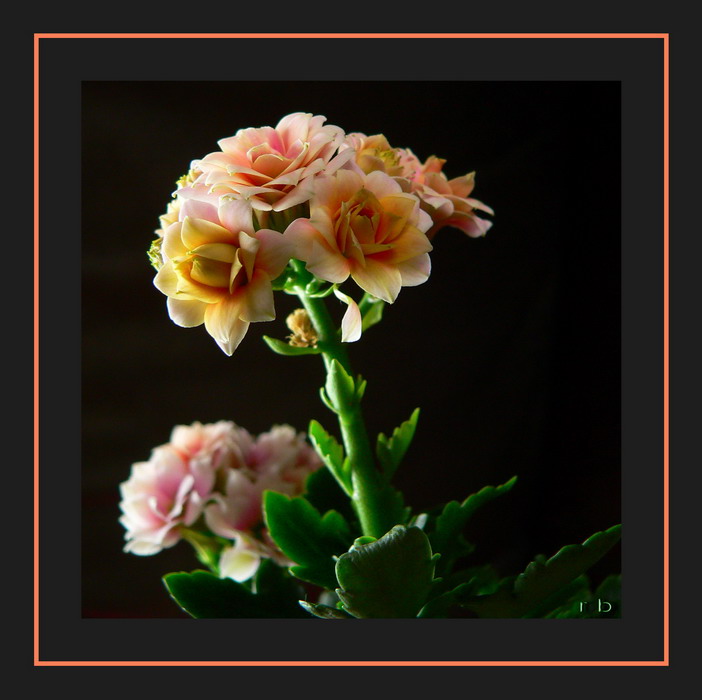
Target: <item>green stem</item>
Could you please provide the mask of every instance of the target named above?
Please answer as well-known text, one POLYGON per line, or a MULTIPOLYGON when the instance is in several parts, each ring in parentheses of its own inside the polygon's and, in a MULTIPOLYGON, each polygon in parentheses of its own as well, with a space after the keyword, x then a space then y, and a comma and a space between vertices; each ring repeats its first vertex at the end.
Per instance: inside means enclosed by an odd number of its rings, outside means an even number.
MULTIPOLYGON (((387 508, 388 485, 375 464, 374 455, 366 428, 359 400, 353 400, 336 406, 336 410, 346 455, 351 466, 352 484, 353 491, 351 496, 353 504, 360 521, 363 534, 379 538, 397 524, 392 508, 387 508)), ((337 328, 328 310, 324 299, 308 295, 305 290, 305 281, 314 279, 301 263, 294 260, 292 264, 300 281, 296 291, 318 335, 317 347, 321 349, 328 377, 332 382, 337 375, 331 372, 333 361, 337 360, 349 375, 353 376, 346 347, 340 340, 337 328)), ((342 387, 331 386, 342 394, 342 387)))

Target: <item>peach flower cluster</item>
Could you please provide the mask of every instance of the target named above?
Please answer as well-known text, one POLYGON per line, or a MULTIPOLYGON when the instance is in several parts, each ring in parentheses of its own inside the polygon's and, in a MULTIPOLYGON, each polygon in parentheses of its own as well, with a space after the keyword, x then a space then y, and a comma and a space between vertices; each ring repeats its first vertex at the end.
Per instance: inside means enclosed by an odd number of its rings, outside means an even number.
POLYGON ((302 434, 287 425, 273 426, 271 430, 254 437, 245 429, 228 420, 210 424, 178 425, 173 430, 168 443, 154 448, 148 461, 135 463, 128 479, 120 485, 120 522, 125 529, 125 551, 140 555, 153 555, 178 543, 191 530, 210 533, 232 542, 220 554, 220 574, 241 581, 250 578, 255 572, 262 558, 272 558, 279 563, 288 563, 267 534, 262 523, 262 494, 267 488, 293 497, 302 493, 307 476, 322 466, 321 460, 302 434))
POLYGON ((353 341, 360 336, 360 314, 353 298, 335 288, 350 278, 365 292, 390 304, 396 300, 401 287, 422 284, 430 275, 431 240, 439 229, 452 225, 473 237, 484 235, 492 224, 476 212, 494 213, 490 208, 470 196, 474 187, 474 172, 449 180, 443 171, 445 160, 432 156, 423 163, 408 149, 391 147, 384 135, 346 134, 340 127, 326 124, 325 116, 297 112, 283 117, 275 127, 245 128, 218 142, 219 150, 191 162, 190 170, 178 182, 148 255, 157 271, 154 284, 167 298, 168 316, 183 328, 203 325, 224 352, 231 356, 253 323, 275 319, 273 283, 293 259, 302 260, 312 275, 333 285, 335 293, 349 307, 342 323, 342 341, 353 341))

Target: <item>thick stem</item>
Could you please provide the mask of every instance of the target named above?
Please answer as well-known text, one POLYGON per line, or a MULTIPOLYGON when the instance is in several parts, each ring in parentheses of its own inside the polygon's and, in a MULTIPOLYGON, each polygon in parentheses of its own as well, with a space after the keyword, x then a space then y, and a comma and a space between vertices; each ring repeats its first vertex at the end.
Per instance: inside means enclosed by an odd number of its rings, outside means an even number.
MULTIPOLYGON (((363 534, 379 538, 391 529, 395 524, 392 512, 385 504, 388 486, 375 464, 374 455, 365 425, 359 399, 339 403, 336 407, 345 452, 351 466, 353 492, 351 498, 360 521, 363 534)), ((324 299, 309 296, 301 284, 296 291, 314 326, 319 338, 316 346, 321 349, 328 377, 332 383, 338 378, 338 374, 330 372, 334 360, 338 361, 349 375, 353 377, 346 348, 339 338, 336 326, 328 311, 324 299)), ((343 387, 331 385, 333 394, 343 394, 343 387)), ((296 267, 299 275, 304 268, 296 267)))

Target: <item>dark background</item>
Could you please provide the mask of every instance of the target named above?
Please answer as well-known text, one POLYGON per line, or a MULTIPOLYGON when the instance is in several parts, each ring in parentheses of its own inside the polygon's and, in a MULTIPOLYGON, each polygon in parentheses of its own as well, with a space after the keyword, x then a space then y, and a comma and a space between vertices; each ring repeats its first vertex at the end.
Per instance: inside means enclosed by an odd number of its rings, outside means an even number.
MULTIPOLYGON (((433 271, 426 285, 404 289, 381 323, 350 348, 354 369, 368 379, 364 408, 371 434, 391 431, 419 405, 422 411, 415 439, 396 481, 417 511, 519 476, 514 490, 475 515, 468 536, 478 545, 474 561, 492 561, 504 575, 521 571, 536 553, 552 554, 620 521, 620 84, 613 82, 87 82, 82 87, 82 611, 84 617, 175 617, 182 616, 159 582, 165 572, 199 566, 185 543, 151 558, 122 553, 123 531, 118 522, 119 483, 128 477, 131 463, 147 459, 152 447, 167 441, 173 424, 231 419, 257 434, 280 422, 304 430, 312 417, 335 430, 333 417, 317 398, 323 375, 320 358, 284 358, 270 353, 260 335, 285 336, 284 316, 295 307, 294 298, 277 294, 278 321, 253 325, 237 352, 227 359, 203 328, 180 329, 167 318, 164 296, 154 288, 146 253, 176 180, 194 160, 217 148, 216 141, 243 127, 271 125, 293 110, 322 114, 347 132, 384 133, 393 146, 409 147, 423 160, 431 154, 446 158, 449 178, 477 171, 476 197, 495 208, 494 226, 485 239, 474 240, 451 228, 434 238, 433 271)), ((592 571, 595 579, 619 570, 619 547, 592 571)))

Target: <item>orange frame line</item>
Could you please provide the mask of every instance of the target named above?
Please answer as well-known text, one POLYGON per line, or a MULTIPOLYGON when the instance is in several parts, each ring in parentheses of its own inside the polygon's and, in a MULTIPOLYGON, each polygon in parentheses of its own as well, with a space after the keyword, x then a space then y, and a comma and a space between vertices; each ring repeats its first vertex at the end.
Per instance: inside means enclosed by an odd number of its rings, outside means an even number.
POLYGON ((658 38, 668 40, 670 34, 664 33, 34 33, 35 40, 49 38, 115 38, 119 39, 130 38, 186 38, 190 39, 203 38, 249 38, 253 39, 264 38, 343 38, 356 39, 423 38, 457 39, 474 38, 583 38, 587 39, 598 38, 658 38))
POLYGON ((34 33, 34 40, 34 666, 41 666, 669 666, 670 637, 669 624, 669 486, 670 410, 669 359, 670 355, 669 332, 669 242, 670 226, 669 169, 670 163, 669 142, 670 89, 669 82, 670 33, 299 33, 34 33), (383 39, 440 38, 445 39, 538 38, 559 39, 626 38, 663 39, 663 132, 663 228, 664 232, 663 279, 664 308, 663 313, 663 374, 664 396, 663 553, 664 563, 663 582, 664 632, 662 660, 646 661, 373 661, 58 661, 44 661, 39 658, 39 39, 136 38, 316 38, 383 39))

